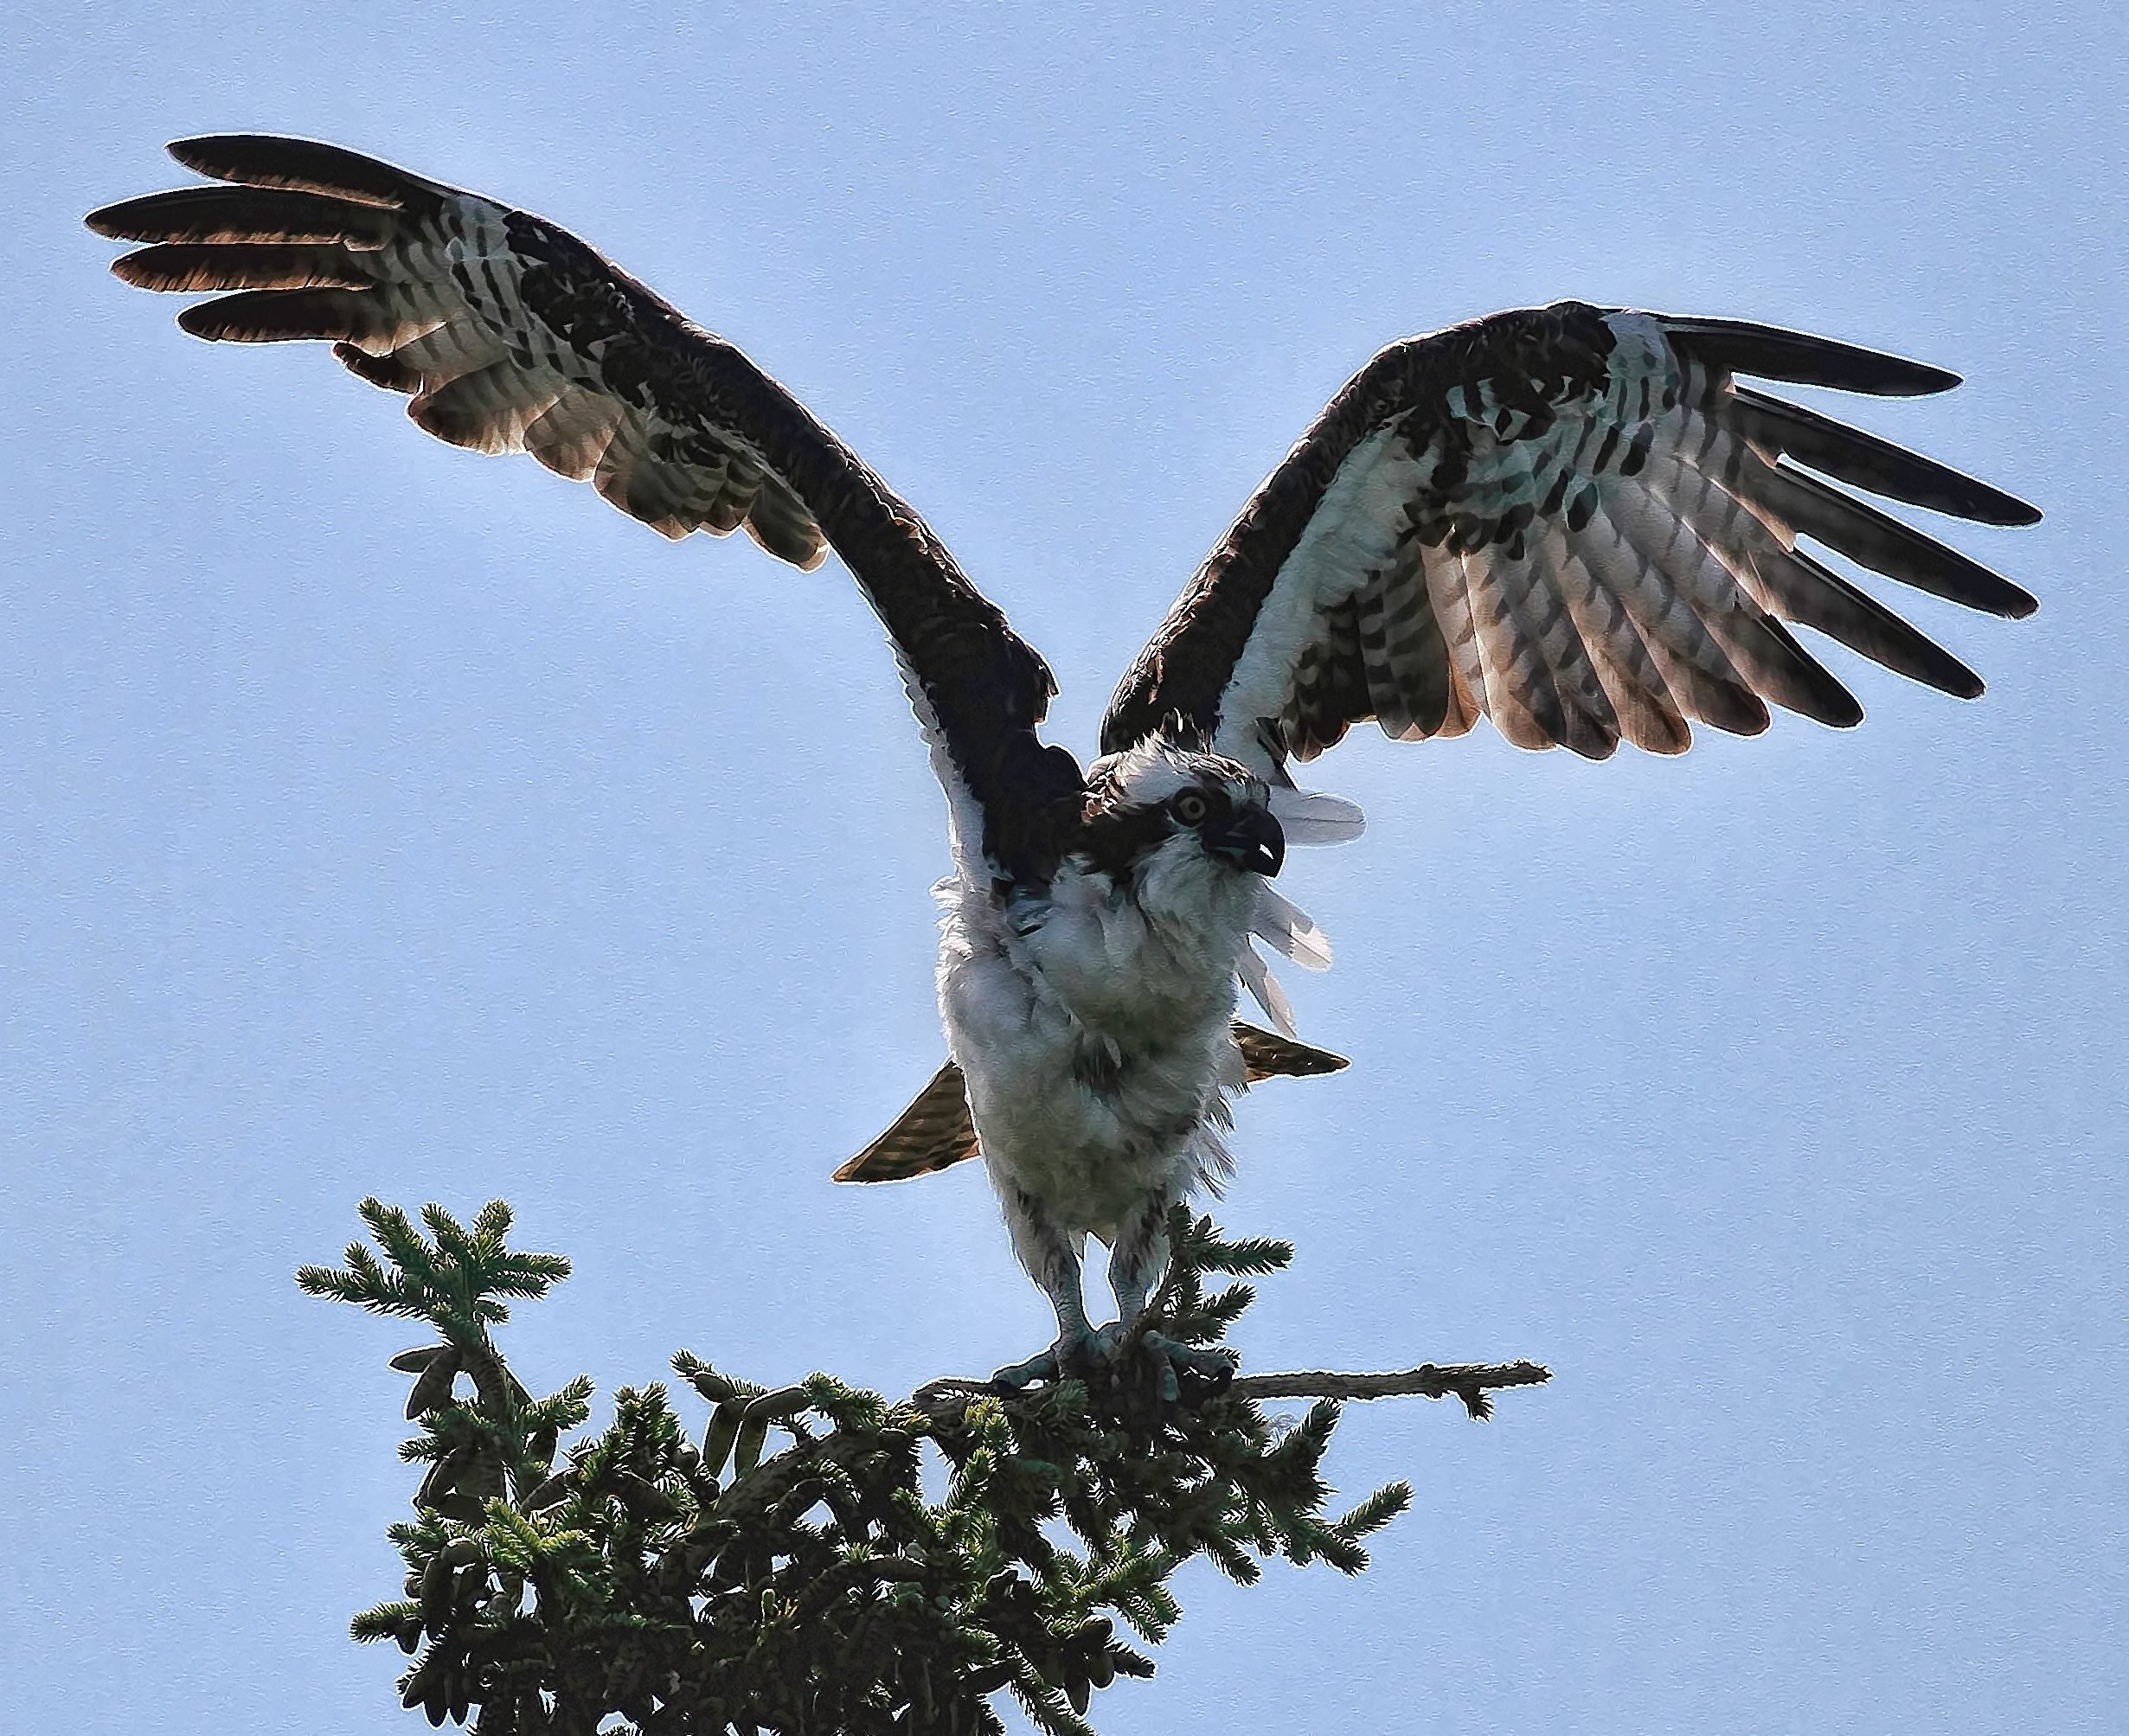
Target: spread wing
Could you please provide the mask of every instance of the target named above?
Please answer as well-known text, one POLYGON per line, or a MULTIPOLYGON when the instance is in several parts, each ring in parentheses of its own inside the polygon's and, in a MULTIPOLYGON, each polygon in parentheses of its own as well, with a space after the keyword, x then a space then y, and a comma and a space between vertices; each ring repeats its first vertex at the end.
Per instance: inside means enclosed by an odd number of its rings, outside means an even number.
POLYGON ((700 327, 570 234, 542 219, 331 145, 265 136, 232 135, 183 140, 170 148, 180 163, 221 183, 132 199, 90 215, 98 234, 152 244, 113 263, 125 281, 155 290, 235 291, 184 309, 178 323, 196 336, 247 342, 328 338, 337 358, 366 381, 412 394, 409 416, 438 438, 486 452, 525 452, 669 536, 745 528, 769 554, 810 570, 835 548, 888 628, 953 810, 958 854, 981 849, 1011 878, 1041 878, 1055 855, 1055 828, 1077 811, 1081 774, 1068 753, 1041 746, 1034 733, 1055 689, 1048 669, 965 577, 926 524, 822 424, 734 347, 700 327))
POLYGON ((1792 635, 1786 623, 1813 627, 1902 675, 1964 697, 1982 691, 1972 670, 1798 545, 1806 537, 1879 573, 1988 613, 2023 617, 2036 605, 2026 592, 1834 484, 1989 524, 2029 524, 2039 513, 1999 490, 1735 381, 1735 374, 1892 396, 1940 392, 1958 376, 1900 359, 1769 327, 1563 304, 1495 316, 1384 349, 1343 388, 1214 549, 1117 692, 1103 726, 1105 752, 1173 727, 1276 778, 1288 755, 1309 759, 1369 717, 1396 740, 1462 733, 1484 714, 1513 743, 1606 758, 1622 739, 1659 753, 1684 750, 1692 719, 1741 734, 1766 728, 1770 701, 1838 727, 1861 718, 1855 699, 1792 635))

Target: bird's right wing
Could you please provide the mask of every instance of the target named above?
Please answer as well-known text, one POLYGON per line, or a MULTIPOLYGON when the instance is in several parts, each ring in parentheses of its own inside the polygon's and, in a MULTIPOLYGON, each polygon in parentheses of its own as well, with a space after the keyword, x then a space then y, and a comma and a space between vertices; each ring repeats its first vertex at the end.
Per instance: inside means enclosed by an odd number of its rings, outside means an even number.
POLYGON ((669 536, 745 528, 768 553, 810 570, 835 548, 888 628, 953 811, 958 855, 1013 878, 1041 878, 1078 810, 1081 776, 1070 756, 1036 740, 1054 684, 1045 664, 965 577, 924 522, 798 402, 733 346, 697 325, 577 239, 544 220, 332 145, 268 136, 230 135, 183 140, 170 148, 180 163, 221 183, 131 199, 91 215, 97 233, 152 244, 113 263, 126 282, 164 291, 233 291, 180 314, 186 331, 215 341, 332 340, 337 358, 371 383, 413 394, 409 416, 438 438, 487 452, 524 451, 669 536))

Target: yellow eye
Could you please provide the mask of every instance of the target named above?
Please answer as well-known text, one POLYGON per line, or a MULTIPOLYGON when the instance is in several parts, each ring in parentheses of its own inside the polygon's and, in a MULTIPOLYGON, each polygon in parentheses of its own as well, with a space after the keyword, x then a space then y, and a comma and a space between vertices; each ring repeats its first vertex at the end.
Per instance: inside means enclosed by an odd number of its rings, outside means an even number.
POLYGON ((1176 818, 1185 825, 1196 826, 1205 819, 1210 810, 1210 803, 1202 791, 1193 789, 1185 789, 1171 799, 1170 809, 1176 818))

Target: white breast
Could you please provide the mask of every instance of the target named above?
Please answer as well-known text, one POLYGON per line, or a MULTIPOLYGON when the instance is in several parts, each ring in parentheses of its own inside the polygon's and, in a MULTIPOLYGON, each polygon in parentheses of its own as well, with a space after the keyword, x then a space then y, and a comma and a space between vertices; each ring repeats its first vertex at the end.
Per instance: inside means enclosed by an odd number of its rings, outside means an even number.
POLYGON ((1257 882, 1208 861, 1194 848, 1166 853, 1142 874, 1136 900, 1115 895, 1106 879, 1068 866, 1055 877, 1047 906, 1002 913, 985 890, 946 881, 939 992, 952 1055, 964 1069, 978 1137, 996 1181, 1035 1194, 1067 1227, 1106 1239, 1161 1183, 1212 1180, 1225 1170, 1226 1092, 1240 1086, 1241 1067, 1229 1032, 1234 1000, 1234 959, 1247 930, 1257 882))

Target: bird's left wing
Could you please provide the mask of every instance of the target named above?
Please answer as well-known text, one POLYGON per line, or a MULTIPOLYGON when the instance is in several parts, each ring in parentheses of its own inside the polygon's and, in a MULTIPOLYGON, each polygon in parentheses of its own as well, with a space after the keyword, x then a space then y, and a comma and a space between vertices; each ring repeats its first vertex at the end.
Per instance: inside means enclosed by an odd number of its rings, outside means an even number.
POLYGON ((1767 727, 1769 701, 1833 725, 1854 724, 1861 708, 1784 625, 1807 625, 1909 677, 1965 697, 1981 692, 1978 678, 1924 635, 1798 546, 1807 537, 1887 576, 1991 614, 2023 616, 2034 600, 2013 584, 1833 485, 1837 483, 1988 524, 2028 524, 2039 513, 1998 490, 1735 381, 1738 374, 1892 396, 1937 392, 1958 382, 1942 370, 1770 327, 1564 304, 1501 314, 1388 347, 1353 378, 1259 490, 1199 571, 1116 693, 1103 727, 1103 749, 1114 753, 1165 728, 1196 738, 1276 778, 1289 755, 1309 759, 1368 717, 1397 740, 1462 733, 1484 714, 1515 744, 1606 757, 1622 739, 1663 753, 1683 750, 1691 718, 1741 734, 1767 727))
POLYGON ((340 362, 369 382, 412 394, 411 419, 440 439, 488 452, 523 451, 670 537, 744 528, 770 554, 810 570, 834 547, 887 626, 954 812, 957 852, 983 849, 1005 874, 1040 877, 1055 855, 1055 831, 1076 817, 1080 777, 1069 756, 1035 738, 1055 685, 1045 665, 972 584, 920 517, 796 400, 734 346, 702 329, 576 238, 544 220, 330 144, 252 134, 189 138, 170 147, 181 163, 219 182, 126 201, 89 216, 97 233, 152 244, 113 263, 121 279, 151 290, 235 291, 184 310, 180 325, 202 338, 253 342, 329 338, 340 362))

